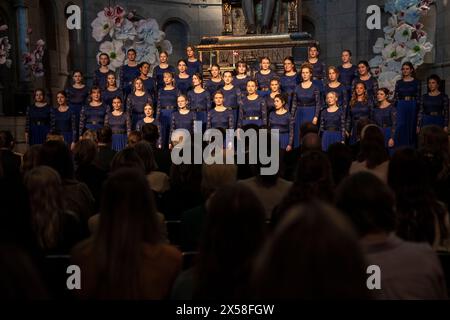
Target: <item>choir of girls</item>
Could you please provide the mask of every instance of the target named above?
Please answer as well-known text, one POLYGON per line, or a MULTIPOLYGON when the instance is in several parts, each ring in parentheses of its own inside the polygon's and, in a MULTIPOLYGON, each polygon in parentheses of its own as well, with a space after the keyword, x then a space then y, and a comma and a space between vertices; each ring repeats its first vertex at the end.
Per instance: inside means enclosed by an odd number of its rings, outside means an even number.
POLYGON ((234 129, 252 125, 280 130, 280 148, 287 151, 300 146, 299 129, 303 123, 310 122, 318 126, 324 151, 333 143, 356 143, 358 139, 356 127, 360 120, 369 120, 379 126, 385 137, 386 148, 414 146, 421 127, 431 124, 438 125, 447 130, 449 119, 449 97, 442 91, 440 78, 434 74, 427 79, 427 93, 422 94, 420 81, 416 79, 413 65, 407 62, 402 65, 402 78, 396 84, 394 93, 384 88, 378 88, 378 83, 366 60, 353 65, 351 50, 342 51, 342 65, 326 67, 320 60, 318 46, 311 46, 308 51, 308 57, 298 70, 292 57, 286 57, 283 62, 284 72, 280 77, 272 70, 270 58, 264 57, 260 60, 260 70, 252 77, 245 61, 238 62, 234 72, 228 70, 222 73, 219 65, 209 66, 210 78, 204 82, 202 63, 196 57, 193 46, 186 47, 186 59, 180 59, 175 67, 169 64, 169 55, 165 52, 160 53, 160 61, 150 74, 151 66, 148 62, 136 63, 136 50, 128 49, 126 61, 117 74, 109 70, 109 56, 103 52, 98 58, 98 66, 93 75, 93 88, 87 89, 82 72, 74 70, 71 83, 66 90, 57 93, 55 107, 49 104, 43 89, 37 89, 34 94, 34 103, 28 107, 26 115, 26 139, 29 144, 39 144, 44 142, 48 133, 59 132, 70 146, 77 141, 87 129, 94 130, 109 125, 113 132, 113 148, 118 151, 125 147, 128 134, 133 130, 141 130, 144 125, 150 123, 156 125, 160 134, 159 148, 171 148, 170 135, 177 129, 185 129, 191 132, 212 128, 221 129, 234 129), (201 121, 201 128, 194 128, 194 121, 201 121))

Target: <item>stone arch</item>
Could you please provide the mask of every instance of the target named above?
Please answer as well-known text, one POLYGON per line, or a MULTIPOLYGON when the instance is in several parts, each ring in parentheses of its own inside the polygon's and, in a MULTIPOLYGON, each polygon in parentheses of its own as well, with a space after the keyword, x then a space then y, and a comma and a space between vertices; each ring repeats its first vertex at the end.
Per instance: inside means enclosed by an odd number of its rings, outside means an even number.
POLYGON ((172 64, 177 60, 185 56, 185 48, 189 43, 189 26, 184 20, 177 17, 167 19, 162 25, 162 29, 166 34, 166 39, 170 41, 173 47, 172 60, 172 64))

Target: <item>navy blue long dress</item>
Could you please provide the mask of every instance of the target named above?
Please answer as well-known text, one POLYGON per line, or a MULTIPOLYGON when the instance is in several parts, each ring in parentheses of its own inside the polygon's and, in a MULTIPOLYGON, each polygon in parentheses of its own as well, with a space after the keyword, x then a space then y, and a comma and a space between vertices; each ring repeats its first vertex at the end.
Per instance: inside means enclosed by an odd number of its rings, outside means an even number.
POLYGON ((94 86, 98 86, 101 90, 104 90, 106 88, 107 82, 107 76, 109 72, 108 70, 106 73, 101 72, 99 69, 96 69, 94 73, 93 80, 93 84, 94 86))
POLYGON ((192 62, 186 60, 187 64, 187 68, 186 72, 192 77, 195 73, 203 74, 203 70, 202 63, 201 61, 197 59, 196 61, 192 62))
POLYGON ((405 146, 414 147, 416 143, 416 131, 417 123, 418 101, 421 97, 421 82, 417 80, 410 81, 398 80, 395 87, 395 96, 397 115, 397 126, 396 130, 397 140, 396 138, 397 147, 405 146))
POLYGON ((345 131, 346 127, 345 118, 345 113, 342 108, 338 108, 337 111, 331 112, 327 109, 323 110, 321 114, 320 125, 319 130, 322 140, 322 150, 326 152, 331 144, 337 143, 341 143, 345 141, 345 131))
POLYGON ((231 110, 232 110, 233 114, 234 122, 234 127, 236 127, 239 114, 239 109, 240 101, 242 97, 242 93, 240 89, 236 86, 235 87, 234 84, 232 89, 225 90, 224 87, 222 90, 224 98, 224 100, 223 105, 227 108, 231 110))
POLYGON ((105 117, 105 126, 109 126, 112 131, 112 149, 116 151, 121 151, 126 147, 127 143, 127 137, 131 130, 131 122, 128 113, 124 112, 120 115, 115 116, 112 112, 108 112, 105 117))
POLYGON ((357 142, 357 124, 359 120, 366 119, 370 119, 372 113, 373 105, 370 100, 366 102, 359 102, 361 101, 356 102, 354 106, 349 106, 346 128, 349 133, 351 133, 350 140, 350 144, 353 144, 357 142))
POLYGON ((187 78, 180 78, 177 74, 175 77, 175 87, 179 90, 181 94, 187 95, 188 91, 190 91, 192 88, 192 77, 190 76, 187 78))
POLYGON ((388 149, 388 143, 391 138, 395 139, 395 134, 397 118, 397 112, 395 107, 392 103, 389 106, 384 108, 376 107, 373 108, 371 118, 377 126, 378 126, 382 129, 385 139, 385 145, 388 149))
MULTIPOLYGON (((229 109, 222 111, 217 111, 216 109, 212 109, 208 112, 207 129, 235 129, 235 122, 236 122, 234 117, 233 110, 229 109)), ((223 143, 227 146, 229 146, 234 136, 234 132, 232 135, 230 132, 225 132, 225 135, 223 143)))
POLYGON ((313 69, 313 82, 319 89, 322 96, 324 87, 323 81, 326 77, 326 67, 324 63, 319 60, 315 63, 310 63, 307 59, 306 63, 308 63, 312 65, 313 69))
POLYGON ((123 95, 125 98, 131 93, 133 81, 138 77, 139 77, 140 73, 138 65, 134 66, 130 66, 126 64, 121 67, 119 71, 120 86, 123 90, 123 95))
POLYGON ((87 103, 87 99, 89 95, 89 89, 86 85, 82 88, 74 88, 73 86, 69 86, 66 90, 67 98, 67 102, 71 111, 75 114, 75 118, 77 131, 77 136, 79 135, 78 132, 81 109, 87 103))
POLYGON ((72 142, 77 142, 77 131, 75 115, 70 109, 64 112, 59 111, 57 107, 51 109, 51 130, 58 133, 62 135, 66 144, 70 146, 72 142))
POLYGON ((339 75, 338 80, 338 81, 345 86, 347 93, 347 100, 350 101, 352 92, 352 87, 354 79, 357 77, 357 70, 358 70, 357 66, 353 65, 349 68, 345 68, 341 65, 342 66, 338 66, 339 75))
POLYGON ((127 111, 130 117, 131 121, 131 126, 132 130, 135 130, 137 122, 145 117, 144 109, 146 104, 149 103, 153 105, 153 102, 151 96, 146 92, 141 96, 136 96, 135 93, 132 93, 128 96, 127 101, 127 111))
POLYGON ((259 96, 254 100, 249 100, 247 96, 241 98, 241 104, 239 110, 238 128, 241 128, 246 125, 253 124, 259 126, 263 126, 267 125, 268 116, 267 111, 267 107, 265 101, 265 99, 259 96))
POLYGON ((300 83, 301 81, 299 76, 297 72, 295 75, 287 76, 289 75, 282 75, 280 79, 280 88, 282 93, 287 95, 288 99, 287 104, 288 102, 288 108, 291 112, 292 106, 292 100, 295 89, 300 83))
POLYGON ((80 117, 80 124, 79 133, 80 137, 86 130, 91 130, 96 131, 104 126, 104 121, 108 108, 103 102, 101 105, 94 107, 89 104, 83 106, 80 117))
POLYGON ((145 90, 150 97, 152 102, 152 105, 155 105, 157 98, 156 99, 157 92, 157 88, 155 79, 153 77, 149 77, 145 80, 141 78, 143 81, 144 86, 145 90))
POLYGON ((211 98, 210 93, 206 90, 200 93, 196 93, 194 90, 190 90, 187 95, 189 103, 189 108, 191 112, 195 112, 197 121, 202 121, 202 129, 205 130, 206 128, 207 117, 207 113, 211 107, 211 98))
POLYGON ((300 143, 299 131, 302 124, 306 122, 312 122, 315 117, 319 118, 321 106, 320 90, 313 82, 310 87, 306 89, 299 85, 295 88, 293 95, 292 107, 291 112, 295 120, 294 135, 294 147, 299 147, 300 143))
POLYGON ((176 68, 170 65, 169 64, 167 68, 161 68, 158 64, 153 70, 153 77, 156 81, 157 85, 157 91, 158 93, 160 89, 164 87, 163 74, 166 72, 172 73, 174 76, 176 72, 176 68))
POLYGON ((269 125, 270 129, 275 129, 279 130, 279 148, 285 150, 289 146, 293 147, 294 139, 294 119, 289 111, 281 115, 275 112, 275 111, 270 113, 269 118, 269 125))
POLYGON ((38 107, 34 104, 27 108, 26 115, 26 120, 25 131, 28 135, 29 145, 41 144, 45 142, 47 135, 50 131, 51 119, 51 108, 48 104, 41 107, 38 107))
POLYGON ((270 92, 270 82, 275 76, 275 72, 271 71, 267 74, 263 74, 259 71, 255 74, 255 78, 257 82, 258 86, 258 94, 262 97, 266 97, 270 92))
POLYGON ((432 96, 428 94, 423 95, 420 101, 419 107, 418 122, 419 127, 421 128, 428 125, 436 125, 442 127, 447 127, 449 124, 449 98, 447 94, 441 93, 436 96, 432 96))
POLYGON ((222 80, 218 82, 213 81, 212 79, 207 79, 209 80, 206 80, 204 85, 204 89, 208 91, 211 97, 212 99, 214 94, 214 93, 222 89, 224 85, 224 81, 222 80))
POLYGON ((250 78, 248 75, 241 79, 236 77, 234 77, 232 82, 233 86, 234 86, 240 89, 240 90, 243 95, 247 94, 247 82, 252 79, 250 78))
POLYGON ((159 120, 161 127, 160 126, 161 134, 161 141, 163 148, 167 148, 170 130, 172 113, 176 112, 177 104, 177 98, 180 94, 179 90, 175 88, 173 89, 167 90, 163 88, 159 91, 158 98, 157 119, 159 120))
POLYGON ((186 114, 181 114, 178 110, 171 115, 171 123, 169 137, 169 143, 171 140, 171 138, 174 131, 178 129, 184 129, 188 131, 191 135, 194 133, 195 129, 195 123, 196 117, 195 112, 190 111, 186 114))

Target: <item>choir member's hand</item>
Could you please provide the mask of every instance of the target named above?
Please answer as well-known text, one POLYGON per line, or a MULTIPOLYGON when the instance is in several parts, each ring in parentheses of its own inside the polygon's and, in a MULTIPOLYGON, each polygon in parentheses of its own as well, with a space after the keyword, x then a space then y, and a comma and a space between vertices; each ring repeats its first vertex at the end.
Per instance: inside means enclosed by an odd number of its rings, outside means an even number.
POLYGON ((345 134, 348 139, 350 136, 350 134, 346 129, 345 134))
POLYGON ((444 127, 444 130, 447 134, 448 132, 448 127, 444 127))
POLYGON ((286 148, 286 151, 289 152, 292 150, 292 146, 290 145, 289 144, 286 148))
POLYGON ((162 148, 162 145, 160 144, 158 144, 157 148, 160 149, 162 148))
POLYGON ((395 144, 393 139, 391 137, 388 142, 388 147, 390 148, 394 147, 394 143, 395 144))
POLYGON ((75 142, 72 142, 70 148, 71 151, 73 151, 75 147, 75 142))
POLYGON ((316 125, 317 125, 318 121, 318 118, 316 117, 314 117, 312 121, 313 124, 316 125))

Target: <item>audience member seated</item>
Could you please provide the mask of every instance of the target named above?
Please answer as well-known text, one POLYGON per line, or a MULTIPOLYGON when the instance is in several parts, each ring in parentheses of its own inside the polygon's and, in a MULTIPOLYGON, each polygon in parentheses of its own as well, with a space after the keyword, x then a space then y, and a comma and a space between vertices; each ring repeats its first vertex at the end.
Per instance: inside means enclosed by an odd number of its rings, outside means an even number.
POLYGON ((381 271, 381 290, 373 290, 377 298, 382 299, 447 299, 444 276, 438 259, 429 244, 404 241, 395 235, 396 217, 394 210, 394 197, 390 189, 380 179, 369 173, 361 172, 345 179, 337 190, 336 203, 337 207, 349 217, 358 232, 369 265, 378 265, 381 271))
POLYGON ((368 171, 387 183, 387 175, 389 163, 389 156, 385 146, 384 137, 382 132, 378 126, 370 124, 363 128, 361 136, 360 152, 357 157, 357 160, 353 162, 350 168, 350 174, 354 174, 361 171, 368 171))
POLYGON ((100 214, 99 227, 92 237, 76 246, 72 253, 72 261, 84 271, 81 281, 81 290, 77 290, 76 294, 81 298, 94 299, 163 299, 168 297, 173 283, 181 269, 182 262, 181 253, 175 248, 170 245, 161 243, 161 232, 155 205, 148 182, 142 171, 131 168, 127 168, 114 171, 104 185, 100 214))
POLYGON ((363 129, 368 125, 373 123, 370 119, 366 118, 361 118, 363 119, 358 120, 356 126, 356 141, 355 143, 350 145, 349 147, 351 148, 353 156, 353 160, 356 161, 359 154, 360 154, 361 140, 361 134, 363 129))
POLYGON ((97 130, 98 144, 97 142, 98 151, 96 156, 95 163, 98 167, 106 172, 109 172, 111 165, 112 160, 116 153, 116 151, 111 148, 112 140, 112 132, 111 127, 107 126, 97 130))
POLYGON ((63 198, 65 210, 73 212, 78 215, 85 230, 87 233, 87 220, 94 214, 95 206, 95 200, 86 184, 80 182, 74 179, 74 168, 71 154, 68 148, 63 142, 57 141, 48 141, 43 144, 38 155, 38 165, 49 166, 58 172, 62 180, 63 190, 63 198))
POLYGON ((264 208, 252 191, 243 184, 236 184, 218 189, 211 197, 207 205, 207 213, 197 263, 193 268, 182 273, 175 283, 172 294, 172 299, 186 299, 213 300, 236 299, 249 297, 249 287, 253 262, 263 243, 265 236, 265 219, 264 208))
POLYGON ((419 153, 412 149, 403 149, 397 151, 392 158, 389 167, 388 184, 394 190, 396 199, 397 225, 397 235, 405 240, 417 242, 428 242, 435 250, 444 250, 449 251, 448 243, 449 233, 449 221, 448 212, 444 204, 438 201, 433 191, 431 183, 431 175, 424 159, 420 157, 419 153))
POLYGON ((334 186, 331 173, 331 167, 328 159, 322 151, 312 151, 314 152, 305 153, 300 159, 298 165, 295 179, 292 186, 275 210, 272 217, 272 224, 277 225, 282 219, 290 208, 300 203, 309 202, 316 199, 321 201, 332 202, 333 196, 333 190, 334 186))
POLYGON ((41 146, 40 144, 38 145, 32 145, 28 148, 23 157, 22 167, 21 169, 22 175, 24 175, 30 170, 37 166, 38 166, 39 156, 41 146))
POLYGON ((2 130, 0 133, 0 161, 1 161, 4 173, 8 175, 20 175, 20 169, 22 160, 20 155, 13 152, 14 146, 14 139, 10 131, 2 130))
POLYGON ((335 185, 339 185, 342 180, 349 175, 350 168, 352 164, 353 160, 352 153, 351 149, 347 145, 340 143, 337 143, 330 145, 327 151, 328 158, 331 165, 332 172, 333 178, 335 185))
POLYGON ((31 214, 31 220, 35 238, 38 245, 45 254, 68 254, 74 245, 82 239, 80 220, 75 213, 65 210, 63 202, 63 192, 62 183, 59 174, 51 168, 46 166, 39 166, 29 171, 24 178, 25 185, 28 191, 31 214))
POLYGON ((170 151, 164 148, 159 147, 160 142, 159 141, 160 138, 158 128, 157 126, 151 123, 143 125, 141 130, 143 139, 151 144, 153 150, 154 156, 157 166, 157 170, 169 174, 170 172, 170 168, 172 163, 171 160, 170 151))
POLYGON ((127 147, 134 147, 138 142, 142 140, 142 133, 138 131, 131 131, 129 135, 128 136, 127 147))
POLYGON ((88 139, 94 141, 92 142, 96 143, 98 142, 97 133, 96 131, 89 129, 88 128, 83 134, 81 139, 84 140, 88 139))
POLYGON ((340 299, 367 299, 371 297, 366 285, 367 277, 364 257, 356 236, 352 228, 345 218, 333 208, 315 201, 308 204, 292 207, 276 229, 272 237, 263 248, 255 264, 253 280, 254 294, 257 299, 273 300, 286 299, 340 299))
POLYGON ((183 213, 181 219, 181 247, 183 251, 197 251, 200 237, 204 226, 204 222, 206 214, 206 210, 205 206, 209 199, 214 193, 218 189, 224 186, 233 184, 236 182, 237 174, 237 166, 233 164, 210 164, 212 165, 203 164, 202 168, 201 189, 202 194, 205 201, 200 205, 183 213))

